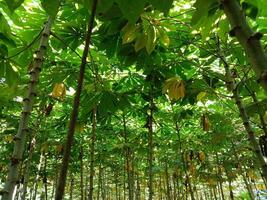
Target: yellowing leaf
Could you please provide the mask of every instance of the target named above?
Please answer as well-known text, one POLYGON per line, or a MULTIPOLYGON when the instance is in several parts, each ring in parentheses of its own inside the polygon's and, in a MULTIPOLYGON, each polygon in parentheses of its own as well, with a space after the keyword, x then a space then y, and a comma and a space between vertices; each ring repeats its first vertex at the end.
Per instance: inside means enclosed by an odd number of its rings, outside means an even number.
POLYGON ((146 49, 149 55, 150 54, 151 54, 155 48, 156 44, 157 36, 157 30, 155 26, 149 26, 149 28, 148 28, 146 33, 147 35, 146 49))
POLYGON ((189 167, 189 170, 191 174, 195 174, 196 168, 194 164, 192 162, 189 167))
POLYGON ((4 140, 5 142, 9 143, 13 142, 14 137, 11 135, 5 135, 4 140))
POLYGON ((257 177, 253 170, 251 169, 249 169, 247 173, 249 177, 253 180, 255 180, 257 177))
POLYGON ((41 146, 41 152, 45 153, 49 151, 48 150, 49 146, 47 142, 44 142, 41 146))
POLYGON ((166 47, 168 47, 170 43, 170 40, 165 30, 164 29, 160 29, 159 32, 159 38, 161 43, 166 47))
POLYGON ((203 131, 209 131, 210 127, 210 124, 208 119, 207 116, 203 115, 202 117, 202 121, 203 131))
POLYGON ((177 100, 184 97, 185 95, 185 90, 184 81, 180 80, 178 77, 174 77, 167 80, 166 80, 163 86, 163 93, 167 93, 171 101, 172 100, 177 100))
POLYGON ((213 186, 217 184, 216 182, 217 181, 211 178, 210 177, 207 181, 209 185, 213 186))
POLYGON ((65 83, 56 83, 53 89, 52 93, 52 97, 57 99, 61 99, 63 100, 65 98, 66 94, 66 88, 64 84, 65 83))
POLYGON ((85 127, 85 125, 83 123, 77 122, 75 126, 75 131, 80 133, 84 131, 85 127))
POLYGON ((201 101, 207 94, 206 92, 200 92, 197 96, 197 101, 201 101))
POLYGON ((58 154, 64 153, 63 152, 63 146, 64 145, 60 144, 56 146, 56 149, 55 149, 58 154))
POLYGON ((135 42, 135 46, 134 47, 136 52, 137 52, 146 46, 147 38, 148 37, 144 34, 142 34, 138 36, 135 42))
POLYGON ((201 162, 205 161, 205 156, 204 152, 200 151, 199 154, 199 159, 201 162))
POLYGON ((138 34, 136 25, 135 24, 127 23, 125 27, 121 30, 124 32, 125 32, 122 38, 122 44, 126 44, 131 42, 136 38, 138 34))

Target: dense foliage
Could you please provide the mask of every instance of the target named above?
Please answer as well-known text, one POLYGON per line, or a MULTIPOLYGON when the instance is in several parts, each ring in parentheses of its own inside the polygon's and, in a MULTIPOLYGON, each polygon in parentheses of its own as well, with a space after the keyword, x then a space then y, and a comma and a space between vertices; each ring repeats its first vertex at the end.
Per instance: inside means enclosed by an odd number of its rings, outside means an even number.
POLYGON ((264 189, 267 176, 267 167, 265 158, 267 151, 266 103, 267 59, 266 55, 267 39, 267 0, 178 0, 98 0, 94 11, 95 0, 0 0, 0 183, 3 199, 61 199, 55 194, 60 192, 60 185, 65 188, 64 199, 150 199, 256 199, 255 189, 264 189), (72 122, 75 126, 73 141, 69 140, 72 147, 67 144, 66 132, 70 138, 72 122), (64 169, 68 169, 66 186, 62 178, 64 169), (85 69, 84 78, 80 79, 83 62, 85 69), (77 87, 78 78, 82 90, 80 96, 77 87), (74 107, 79 107, 76 120, 74 107), (70 151, 70 162, 66 148, 70 151), (67 165, 61 163, 65 158, 67 165))

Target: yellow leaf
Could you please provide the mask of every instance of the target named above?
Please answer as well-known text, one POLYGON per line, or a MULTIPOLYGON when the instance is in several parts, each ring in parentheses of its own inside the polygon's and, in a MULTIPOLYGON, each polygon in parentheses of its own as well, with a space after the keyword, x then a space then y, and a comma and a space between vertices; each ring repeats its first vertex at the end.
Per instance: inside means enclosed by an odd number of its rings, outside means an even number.
POLYGON ((52 97, 57 99, 61 99, 63 100, 65 98, 66 94, 66 88, 64 84, 65 83, 56 83, 53 89, 52 93, 52 97))
POLYGON ((11 135, 5 135, 4 140, 5 142, 9 143, 13 142, 14 137, 11 135))
POLYGON ((206 92, 200 92, 197 96, 197 101, 201 101, 207 94, 206 92))
POLYGON ((199 159, 202 163, 205 159, 205 155, 204 152, 200 151, 199 154, 199 159))
POLYGON ((184 97, 185 95, 185 88, 184 81, 180 80, 178 77, 174 77, 167 80, 166 80, 163 86, 163 93, 167 93, 171 101, 172 100, 177 100, 184 97))
POLYGON ((249 169, 247 173, 249 177, 253 180, 257 179, 256 178, 256 175, 252 169, 249 169))

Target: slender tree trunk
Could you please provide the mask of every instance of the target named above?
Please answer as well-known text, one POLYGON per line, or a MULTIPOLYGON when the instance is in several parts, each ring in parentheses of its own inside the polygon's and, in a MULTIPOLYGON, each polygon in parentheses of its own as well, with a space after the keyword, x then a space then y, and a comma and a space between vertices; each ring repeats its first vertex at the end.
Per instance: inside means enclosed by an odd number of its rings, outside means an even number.
POLYGON ((84 77, 85 71, 86 62, 89 51, 89 46, 91 42, 91 37, 94 24, 94 20, 96 9, 97 4, 97 0, 94 0, 93 3, 91 15, 90 19, 88 23, 88 29, 86 35, 86 40, 81 63, 79 76, 78 83, 74 99, 73 105, 73 109, 71 115, 67 136, 67 138, 64 150, 64 154, 62 163, 61 168, 58 184, 55 197, 55 200, 62 200, 63 198, 66 183, 66 179, 68 167, 70 156, 73 139, 75 129, 75 125, 77 120, 81 94, 84 77))
POLYGON ((35 137, 33 137, 30 142, 30 145, 29 154, 26 166, 24 178, 23 189, 23 191, 21 199, 24 200, 26 199, 26 196, 28 187, 29 175, 30 171, 30 167, 32 160, 33 153, 35 148, 35 141, 36 143, 35 137))
POLYGON ((251 200, 255 200, 255 197, 251 186, 243 172, 241 172, 241 174, 243 178, 244 182, 248 192, 251 199, 251 200))
POLYGON ((101 175, 102 173, 101 178, 101 194, 102 200, 105 200, 106 198, 106 193, 105 178, 105 170, 103 167, 101 173, 102 171, 101 175))
POLYGON ((230 195, 229 195, 231 200, 234 200, 234 195, 232 187, 233 188, 232 186, 232 182, 230 178, 228 176, 228 186, 230 195))
POLYGON ((97 200, 101 199, 100 198, 101 188, 102 182, 101 178, 102 174, 102 170, 101 163, 99 165, 98 174, 99 172, 98 177, 98 185, 97 196, 97 200))
POLYGON ((115 183, 115 199, 118 200, 119 200, 119 196, 118 192, 119 194, 118 189, 118 174, 119 173, 115 172, 115 178, 114 176, 115 180, 114 179, 115 183))
POLYGON ((235 85, 234 80, 231 76, 231 72, 230 71, 229 66, 225 59, 221 55, 221 61, 223 62, 226 74, 227 81, 226 83, 228 87, 228 89, 232 91, 235 102, 239 110, 241 119, 242 119, 243 123, 243 124, 248 135, 249 140, 254 150, 256 156, 257 156, 259 164, 260 164, 263 174, 264 177, 267 178, 267 165, 261 152, 260 149, 259 145, 257 141, 253 130, 249 121, 249 118, 244 107, 242 100, 239 94, 238 87, 235 85))
POLYGON ((53 181, 52 186, 51 195, 51 199, 53 199, 54 195, 54 193, 56 185, 56 181, 53 181))
POLYGON ((48 192, 47 183, 47 157, 45 153, 44 154, 44 165, 43 174, 43 178, 44 192, 45 197, 44 198, 45 200, 49 199, 47 197, 48 192))
POLYGON ((73 198, 74 182, 74 178, 72 173, 71 175, 70 179, 71 177, 70 186, 70 196, 69 200, 72 200, 73 198))
POLYGON ((196 200, 200 199, 199 198, 197 186, 193 180, 193 185, 194 185, 193 189, 194 187, 195 196, 196 200))
POLYGON ((80 145, 80 156, 79 154, 80 162, 80 193, 81 191, 80 195, 80 199, 83 200, 84 200, 84 195, 83 197, 84 193, 84 187, 83 178, 84 180, 83 173, 83 167, 84 169, 83 162, 83 134, 82 137, 82 143, 80 145))
MULTIPOLYGON (((126 167, 124 167, 123 172, 123 200, 126 200, 126 167)), ((126 166, 126 160, 124 157, 124 166, 126 166)))
POLYGON ((254 33, 252 29, 249 26, 246 20, 245 13, 241 8, 239 2, 236 0, 220 0, 224 11, 230 23, 232 28, 231 35, 236 37, 237 39, 243 47, 251 64, 254 71, 257 75, 262 86, 267 92, 267 57, 265 52, 260 42, 262 35, 261 33, 254 33))
POLYGON ((41 38, 39 49, 36 52, 36 56, 34 59, 33 69, 30 73, 31 79, 28 86, 28 90, 27 95, 23 100, 24 104, 20 119, 19 126, 16 136, 14 138, 15 143, 13 152, 9 166, 7 180, 5 184, 4 188, 2 192, 2 200, 12 200, 13 195, 15 186, 19 176, 19 171, 18 169, 22 159, 25 146, 26 135, 29 130, 28 127, 28 123, 30 118, 30 114, 32 110, 34 103, 35 97, 37 94, 37 84, 39 79, 39 75, 41 70, 41 67, 44 61, 44 57, 46 52, 47 47, 53 19, 49 17, 47 23, 46 23, 42 33, 41 38))
POLYGON ((180 175, 177 174, 176 182, 177 190, 177 200, 179 200, 181 197, 182 193, 182 189, 180 185, 181 185, 180 182, 182 182, 181 179, 180 175))
MULTIPOLYGON (((264 114, 263 116, 262 112, 260 112, 258 113, 261 124, 261 127, 265 134, 266 136, 267 134, 267 128, 264 118, 264 114)), ((257 98, 255 92, 249 90, 249 88, 247 88, 249 92, 250 93, 252 98, 254 102, 258 106, 258 110, 262 109, 260 108, 258 103, 259 103, 257 98)))
POLYGON ((172 176, 174 177, 172 177, 173 185, 173 200, 177 200, 177 191, 178 187, 177 182, 177 177, 172 176))
POLYGON ((218 200, 216 193, 216 186, 213 186, 212 188, 214 199, 214 200, 218 200))
POLYGON ((170 189, 169 176, 168 171, 168 167, 167 158, 165 161, 165 173, 166 187, 166 198, 167 200, 171 200, 170 189))
POLYGON ((38 187, 38 183, 40 175, 40 172, 42 167, 43 161, 43 157, 44 159, 43 152, 40 156, 40 160, 37 168, 37 173, 34 180, 33 185, 33 187, 31 193, 33 193, 33 195, 32 200, 36 200, 37 193, 38 187))
POLYGON ((136 200, 141 200, 141 193, 140 178, 138 173, 137 171, 136 178, 136 200))
POLYGON ((247 190, 251 199, 252 200, 254 200, 255 199, 254 194, 250 185, 247 180, 245 174, 244 176, 244 172, 242 166, 243 165, 240 165, 239 158, 237 153, 233 142, 231 141, 233 152, 235 157, 238 162, 239 165, 241 166, 240 169, 240 173, 242 177, 245 184, 247 190))
POLYGON ((128 134, 126 124, 125 114, 123 114, 123 126, 124 134, 125 146, 125 150, 126 168, 127 174, 128 190, 129 200, 134 200, 134 178, 133 169, 132 154, 132 150, 130 146, 128 138, 128 134))
POLYGON ((216 159, 218 172, 219 182, 219 187, 221 195, 222 200, 225 200, 223 189, 222 174, 222 172, 220 166, 218 154, 216 151, 216 159))
POLYGON ((159 199, 162 200, 163 198, 163 194, 164 188, 163 190, 164 186, 164 183, 161 182, 163 182, 162 177, 160 174, 159 179, 159 190, 160 194, 159 195, 159 199))
POLYGON ((189 191, 190 191, 191 200, 195 200, 195 197, 194 192, 192 186, 191 180, 187 172, 186 173, 186 178, 188 182, 189 191))
POLYGON ((95 150, 96 132, 96 128, 97 122, 96 120, 97 108, 95 107, 92 112, 92 130, 90 150, 90 168, 89 187, 89 191, 88 198, 89 200, 93 200, 93 183, 95 170, 94 168, 95 150))
POLYGON ((150 97, 149 108, 149 112, 150 112, 147 117, 148 117, 148 125, 147 123, 148 131, 148 171, 149 179, 148 183, 149 195, 149 200, 153 200, 154 191, 153 190, 153 113, 154 109, 153 94, 153 86, 151 86, 150 91, 150 97))

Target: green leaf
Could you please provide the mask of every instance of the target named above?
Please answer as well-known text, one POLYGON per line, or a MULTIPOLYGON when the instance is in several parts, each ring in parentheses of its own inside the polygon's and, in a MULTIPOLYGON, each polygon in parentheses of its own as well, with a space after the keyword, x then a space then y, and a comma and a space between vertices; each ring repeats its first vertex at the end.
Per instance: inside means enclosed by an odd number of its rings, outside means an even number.
POLYGON ((255 20, 258 14, 258 9, 257 5, 258 7, 257 3, 254 2, 256 1, 251 1, 253 2, 242 2, 242 8, 245 12, 247 16, 255 20))
POLYGON ((267 5, 267 1, 265 0, 258 0, 258 7, 260 10, 260 14, 264 16, 267 16, 267 8, 266 10, 267 5))
POLYGON ((123 32, 125 32, 122 39, 122 44, 126 44, 131 42, 136 38, 138 34, 136 25, 135 24, 127 23, 127 25, 123 28, 123 32))
POLYGON ((11 30, 9 25, 7 21, 3 15, 4 14, 0 13, 0 32, 9 37, 11 34, 11 30))
POLYGON ((8 5, 8 8, 12 11, 13 11, 19 7, 24 1, 25 0, 5 0, 7 5, 8 5))
POLYGON ((6 82, 10 87, 16 86, 18 82, 19 77, 18 74, 9 63, 6 63, 6 72, 5 76, 6 82))
POLYGON ((254 103, 248 104, 245 108, 245 109, 247 113, 250 117, 254 116, 257 113, 263 115, 265 115, 267 108, 267 99, 265 99, 256 103, 252 102, 254 103))
POLYGON ((147 30, 146 35, 147 33, 147 38, 146 49, 149 55, 150 54, 151 54, 153 50, 154 50, 156 45, 157 35, 156 33, 157 31, 156 27, 152 26, 150 26, 147 30))
POLYGON ((228 20, 226 19, 224 19, 219 22, 219 27, 218 34, 221 39, 226 42, 229 34, 230 29, 230 25, 228 20))
POLYGON ((55 18, 59 9, 60 4, 60 0, 41 0, 41 3, 43 8, 50 17, 55 18))
POLYGON ((191 25, 194 26, 198 24, 201 20, 209 15, 210 15, 209 12, 214 6, 218 4, 218 1, 216 0, 197 0, 194 6, 196 9, 196 10, 193 15, 191 21, 191 25))
POLYGON ((1 59, 5 58, 8 54, 8 47, 7 49, 6 45, 2 44, 0 44, 0 59, 1 59))
POLYGON ((16 44, 13 39, 10 38, 5 35, 6 34, 0 33, 0 41, 2 41, 4 43, 13 47, 16 47, 16 44))
POLYGON ((154 7, 158 10, 164 12, 166 15, 172 6, 173 2, 173 0, 150 0, 151 3, 153 7, 154 7))
POLYGON ((0 78, 4 78, 5 77, 6 67, 6 61, 5 60, 1 60, 0 58, 0 78))
POLYGON ((170 43, 170 40, 165 30, 163 29, 159 29, 159 39, 162 44, 166 47, 168 47, 170 43))
POLYGON ((114 0, 98 0, 97 9, 97 13, 103 13, 107 11, 109 9, 110 9, 114 2, 114 0))
POLYGON ((144 34, 140 34, 137 38, 135 44, 135 46, 134 47, 136 52, 137 52, 146 46, 147 38, 148 37, 144 34))
POLYGON ((141 13, 143 12, 144 8, 146 2, 143 0, 134 0, 136 1, 130 0, 132 1, 126 0, 116 0, 122 12, 122 13, 126 19, 128 19, 131 23, 135 23, 138 19, 141 13))

